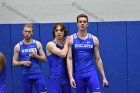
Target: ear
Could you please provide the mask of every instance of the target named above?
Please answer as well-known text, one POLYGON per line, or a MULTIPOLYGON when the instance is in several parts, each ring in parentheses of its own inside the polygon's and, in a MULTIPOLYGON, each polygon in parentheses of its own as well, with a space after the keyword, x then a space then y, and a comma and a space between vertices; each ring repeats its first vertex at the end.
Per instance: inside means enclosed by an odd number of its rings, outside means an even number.
POLYGON ((77 25, 78 28, 78 23, 76 23, 77 25))
POLYGON ((22 32, 23 36, 24 34, 24 29, 22 32))
POLYGON ((32 31, 32 36, 34 33, 34 31, 32 31))

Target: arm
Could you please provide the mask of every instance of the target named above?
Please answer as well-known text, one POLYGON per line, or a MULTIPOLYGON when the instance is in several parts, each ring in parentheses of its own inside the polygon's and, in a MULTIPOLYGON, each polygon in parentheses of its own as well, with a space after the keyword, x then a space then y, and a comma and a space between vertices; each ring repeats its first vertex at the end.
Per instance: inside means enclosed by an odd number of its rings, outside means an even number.
POLYGON ((6 64, 6 59, 4 55, 2 55, 4 54, 0 52, 0 71, 1 73, 2 69, 6 64))
POLYGON ((23 65, 26 66, 30 66, 31 62, 29 61, 19 61, 21 62, 18 61, 19 53, 19 47, 20 49, 19 44, 17 44, 14 48, 13 63, 14 66, 19 66, 23 65))
POLYGON ((67 54, 68 50, 69 37, 67 38, 66 38, 63 49, 62 50, 56 47, 56 44, 53 42, 48 42, 46 46, 47 54, 49 54, 49 52, 50 52, 63 58, 65 58, 67 54))
POLYGON ((103 86, 109 85, 108 84, 108 82, 105 75, 103 65, 102 60, 100 56, 99 49, 99 41, 97 37, 93 36, 93 37, 95 44, 94 51, 96 63, 100 73, 101 73, 101 75, 103 79, 103 86))
POLYGON ((0 74, 2 69, 3 68, 2 65, 2 61, 0 59, 0 74))
POLYGON ((39 60, 40 61, 45 62, 46 61, 46 57, 44 52, 43 49, 42 44, 38 41, 36 41, 37 46, 39 51, 39 55, 34 52, 30 52, 30 56, 35 58, 39 60))
POLYGON ((72 39, 73 41, 72 37, 72 35, 70 39, 70 43, 68 47, 67 61, 67 65, 68 73, 70 81, 71 86, 74 88, 76 88, 76 84, 74 79, 73 76, 73 72, 72 59, 72 39))

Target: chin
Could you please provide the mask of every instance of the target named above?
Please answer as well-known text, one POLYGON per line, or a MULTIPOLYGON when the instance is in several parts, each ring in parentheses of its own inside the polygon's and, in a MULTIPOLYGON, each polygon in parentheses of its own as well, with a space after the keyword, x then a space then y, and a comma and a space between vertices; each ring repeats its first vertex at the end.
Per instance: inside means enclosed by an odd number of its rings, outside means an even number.
POLYGON ((64 39, 61 37, 56 38, 59 40, 60 40, 64 39))
POLYGON ((57 39, 62 40, 64 38, 59 38, 57 39))
POLYGON ((85 31, 85 29, 80 29, 80 31, 85 31))
POLYGON ((26 40, 30 40, 30 38, 27 38, 25 37, 26 40))

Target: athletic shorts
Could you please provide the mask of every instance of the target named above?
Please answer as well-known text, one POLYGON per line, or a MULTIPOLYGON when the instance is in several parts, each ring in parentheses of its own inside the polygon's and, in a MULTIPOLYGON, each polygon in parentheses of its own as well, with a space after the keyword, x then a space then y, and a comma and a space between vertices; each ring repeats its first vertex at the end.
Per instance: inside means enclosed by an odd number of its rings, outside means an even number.
POLYGON ((90 72, 78 75, 75 75, 76 87, 76 93, 87 93, 87 88, 88 88, 90 92, 101 92, 100 87, 99 81, 98 78, 96 71, 91 71, 93 72, 90 72))
POLYGON ((44 78, 43 74, 38 73, 40 74, 34 73, 36 74, 23 74, 23 89, 24 93, 32 93, 33 84, 39 93, 42 92, 46 92, 47 90, 44 78))
POLYGON ((69 82, 69 78, 68 77, 66 78, 60 78, 59 76, 51 75, 50 74, 48 81, 49 93, 71 93, 71 87, 69 82))

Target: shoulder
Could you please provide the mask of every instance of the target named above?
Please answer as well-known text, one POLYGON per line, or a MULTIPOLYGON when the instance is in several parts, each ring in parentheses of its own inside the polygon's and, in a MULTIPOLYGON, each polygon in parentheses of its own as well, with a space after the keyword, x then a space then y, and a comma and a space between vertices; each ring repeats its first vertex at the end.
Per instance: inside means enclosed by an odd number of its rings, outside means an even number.
POLYGON ((45 45, 54 45, 56 44, 52 41, 50 41, 45 45))
POLYGON ((56 45, 53 41, 50 41, 46 44, 46 48, 48 48, 52 47, 56 45))
POLYGON ((99 45, 99 42, 98 37, 97 37, 93 35, 92 36, 94 43, 94 45, 97 46, 99 45))
POLYGON ((73 42, 74 37, 75 39, 76 33, 75 33, 69 36, 70 40, 70 44, 74 43, 73 42))
POLYGON ((37 40, 35 40, 36 44, 39 45, 41 44, 41 42, 37 40))
POLYGON ((1 51, 0 53, 0 59, 5 59, 5 57, 3 53, 1 51))
POLYGON ((94 41, 98 41, 98 37, 93 35, 92 36, 92 37, 94 41))
POLYGON ((35 39, 36 44, 38 47, 42 47, 42 45, 40 41, 36 40, 35 39))
POLYGON ((20 42, 16 44, 14 48, 14 50, 19 51, 20 49, 20 42))
POLYGON ((36 43, 38 49, 42 49, 42 45, 40 41, 36 40, 33 39, 33 42, 36 43))

